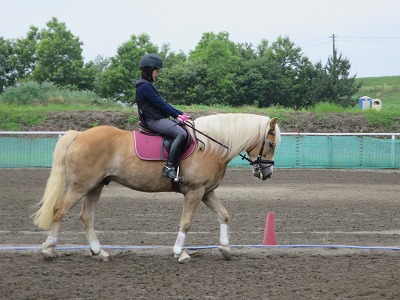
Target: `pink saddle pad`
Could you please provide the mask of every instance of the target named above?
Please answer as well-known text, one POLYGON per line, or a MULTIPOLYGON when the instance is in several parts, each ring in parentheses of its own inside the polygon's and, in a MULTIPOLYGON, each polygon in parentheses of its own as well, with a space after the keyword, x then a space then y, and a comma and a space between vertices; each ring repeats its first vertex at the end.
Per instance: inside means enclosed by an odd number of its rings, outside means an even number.
MULTIPOLYGON (((136 153, 138 157, 144 160, 149 160, 166 161, 168 158, 168 153, 163 145, 162 138, 161 136, 152 136, 143 134, 137 131, 133 131, 135 146, 136 153)), ((196 145, 193 139, 188 148, 184 152, 181 157, 181 159, 185 159, 192 154, 194 150, 196 145)))

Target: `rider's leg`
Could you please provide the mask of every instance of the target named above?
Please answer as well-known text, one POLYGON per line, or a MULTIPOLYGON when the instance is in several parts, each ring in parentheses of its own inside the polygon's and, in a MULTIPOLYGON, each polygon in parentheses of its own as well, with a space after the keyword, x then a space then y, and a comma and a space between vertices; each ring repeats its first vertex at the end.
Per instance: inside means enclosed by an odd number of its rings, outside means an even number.
MULTIPOLYGON (((165 176, 172 178, 176 178, 177 176, 177 169, 182 152, 183 152, 186 141, 186 136, 187 138, 186 131, 185 134, 181 133, 178 134, 174 140, 171 146, 167 163, 164 167, 162 171, 162 175, 165 176)), ((183 178, 179 177, 177 178, 180 180, 183 178)))
MULTIPOLYGON (((151 119, 146 121, 146 125, 152 130, 157 133, 161 135, 170 137, 174 139, 169 152, 169 158, 166 165, 162 171, 162 175, 175 179, 177 176, 177 169, 181 155, 184 150, 185 143, 187 138, 187 132, 180 126, 175 122, 168 119, 164 119, 156 120, 151 119)), ((179 181, 183 178, 178 177, 179 181)))

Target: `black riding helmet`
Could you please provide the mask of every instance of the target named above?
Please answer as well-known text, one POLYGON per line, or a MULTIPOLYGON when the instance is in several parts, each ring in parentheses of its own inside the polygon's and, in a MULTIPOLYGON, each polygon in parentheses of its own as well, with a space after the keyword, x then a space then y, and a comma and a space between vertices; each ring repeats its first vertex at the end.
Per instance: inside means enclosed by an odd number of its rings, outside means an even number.
POLYGON ((154 54, 147 54, 142 57, 139 63, 139 68, 142 69, 146 67, 148 67, 152 69, 159 69, 163 68, 163 62, 161 58, 158 55, 154 54))

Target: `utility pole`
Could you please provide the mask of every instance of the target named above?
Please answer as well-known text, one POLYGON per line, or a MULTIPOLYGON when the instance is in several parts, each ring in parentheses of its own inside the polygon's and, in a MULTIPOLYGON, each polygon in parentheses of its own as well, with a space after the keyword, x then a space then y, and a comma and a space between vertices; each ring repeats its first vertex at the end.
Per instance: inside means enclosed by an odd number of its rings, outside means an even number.
POLYGON ((337 68, 337 53, 335 45, 335 34, 331 34, 333 35, 328 38, 332 38, 333 46, 333 56, 332 60, 333 68, 333 74, 332 72, 333 77, 337 80, 338 79, 337 68))
POLYGON ((331 34, 333 35, 328 37, 331 38, 332 38, 333 46, 333 60, 336 65, 336 54, 335 39, 335 34, 331 34))

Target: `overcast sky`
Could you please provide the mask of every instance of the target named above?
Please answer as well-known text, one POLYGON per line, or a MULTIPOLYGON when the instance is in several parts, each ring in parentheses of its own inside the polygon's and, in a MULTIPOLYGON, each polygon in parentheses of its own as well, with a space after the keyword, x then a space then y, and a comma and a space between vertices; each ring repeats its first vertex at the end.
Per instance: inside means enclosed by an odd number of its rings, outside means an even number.
POLYGON ((159 46, 169 42, 172 51, 182 50, 187 54, 193 50, 205 32, 228 32, 232 41, 236 43, 251 43, 256 47, 263 38, 273 42, 280 36, 288 36, 291 41, 302 48, 303 53, 314 63, 320 60, 324 63, 332 53, 332 35, 336 35, 336 47, 352 64, 351 75, 366 77, 400 75, 400 0, 367 1, 363 0, 239 0, 108 0, 0 0, 0 36, 9 39, 24 37, 32 24, 41 30, 52 17, 56 17, 60 22, 64 22, 69 30, 83 42, 83 55, 86 61, 92 60, 98 55, 109 57, 116 55, 117 48, 123 43, 129 40, 131 35, 146 33, 151 37, 151 42, 159 46))

